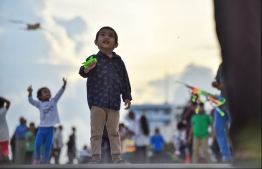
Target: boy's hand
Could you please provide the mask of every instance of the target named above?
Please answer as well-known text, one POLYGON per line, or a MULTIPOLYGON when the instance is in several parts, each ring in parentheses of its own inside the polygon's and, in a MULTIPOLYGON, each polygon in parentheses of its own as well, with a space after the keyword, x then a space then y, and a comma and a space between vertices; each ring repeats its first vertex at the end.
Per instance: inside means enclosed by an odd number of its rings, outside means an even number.
POLYGON ((92 61, 88 66, 87 68, 89 69, 89 70, 94 68, 95 67, 97 62, 96 61, 92 61))
POLYGON ((84 68, 84 73, 88 73, 89 71, 95 67, 97 62, 96 61, 92 61, 88 66, 87 68, 84 68))
POLYGON ((67 83, 67 80, 63 77, 63 83, 64 83, 62 87, 62 88, 66 88, 65 87, 67 83))
POLYGON ((125 102, 125 106, 128 106, 124 109, 127 110, 129 109, 131 105, 131 101, 128 99, 126 99, 125 102))

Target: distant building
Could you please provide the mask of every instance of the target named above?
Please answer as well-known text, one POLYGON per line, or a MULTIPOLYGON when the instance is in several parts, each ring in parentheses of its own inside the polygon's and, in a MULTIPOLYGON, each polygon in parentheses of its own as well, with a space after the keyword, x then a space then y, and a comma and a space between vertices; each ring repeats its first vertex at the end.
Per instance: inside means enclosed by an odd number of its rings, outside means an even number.
POLYGON ((132 105, 129 111, 133 111, 135 113, 136 117, 140 117, 143 113, 147 117, 150 129, 150 135, 153 135, 156 127, 160 129, 161 134, 163 135, 166 142, 168 142, 172 141, 173 134, 176 128, 177 121, 181 112, 180 107, 174 107, 173 105, 169 104, 145 104, 141 105, 132 105))

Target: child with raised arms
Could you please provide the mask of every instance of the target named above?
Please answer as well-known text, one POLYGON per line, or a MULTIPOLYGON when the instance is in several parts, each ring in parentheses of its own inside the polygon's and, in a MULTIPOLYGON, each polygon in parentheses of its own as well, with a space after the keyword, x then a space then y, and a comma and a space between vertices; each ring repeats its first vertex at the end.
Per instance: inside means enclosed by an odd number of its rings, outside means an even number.
POLYGON ((44 87, 40 88, 37 92, 37 97, 39 101, 33 99, 32 94, 33 90, 31 86, 29 86, 28 91, 28 99, 29 103, 36 107, 40 110, 40 123, 36 138, 35 145, 35 159, 33 163, 34 164, 40 164, 40 162, 43 164, 47 164, 49 160, 49 157, 51 149, 54 132, 54 126, 60 122, 59 116, 57 108, 57 103, 60 98, 62 95, 65 89, 67 82, 65 78, 63 78, 63 85, 62 87, 55 96, 55 97, 51 98, 51 93, 49 89, 50 88, 44 87), (42 158, 40 154, 41 152, 41 146, 44 142, 45 143, 44 148, 44 153, 42 158))

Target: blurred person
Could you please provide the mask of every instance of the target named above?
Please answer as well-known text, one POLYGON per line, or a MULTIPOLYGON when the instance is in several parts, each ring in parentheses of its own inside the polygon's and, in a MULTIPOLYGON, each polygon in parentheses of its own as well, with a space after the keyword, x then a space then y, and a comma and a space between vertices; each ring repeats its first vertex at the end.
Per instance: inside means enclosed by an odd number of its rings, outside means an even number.
POLYGON ((52 146, 52 148, 50 158, 54 157, 54 160, 55 164, 60 164, 59 161, 60 156, 62 147, 63 147, 63 138, 62 133, 63 127, 64 126, 60 125, 56 128, 55 132, 52 146))
POLYGON ((173 142, 175 150, 175 154, 178 155, 179 159, 179 162, 185 162, 186 156, 186 148, 187 144, 186 133, 186 124, 181 121, 179 122, 178 122, 176 131, 174 133, 174 137, 173 142))
POLYGON ((8 111, 11 104, 11 102, 5 98, 4 97, 0 97, 0 150, 3 154, 3 164, 11 164, 11 162, 9 158, 9 151, 8 147, 10 138, 8 126, 6 119, 6 117, 7 111, 8 111))
POLYGON ((131 163, 134 162, 131 157, 132 157, 131 155, 135 148, 135 144, 134 144, 135 142, 134 141, 130 139, 130 135, 128 134, 128 130, 127 125, 126 127, 124 123, 119 123, 119 133, 121 144, 121 157, 123 160, 131 162, 131 163), (130 144, 131 142, 131 146, 130 144))
MULTIPOLYGON (((214 115, 214 129, 216 137, 216 140, 219 146, 222 157, 221 162, 226 163, 228 163, 232 161, 232 158, 230 148, 229 139, 227 133, 227 129, 229 125, 230 121, 230 115, 227 101, 222 105, 218 107, 220 108, 215 108, 214 115), (219 111, 223 111, 224 113, 224 115, 222 116, 219 111)), ((216 88, 221 91, 221 92, 220 96, 226 98, 226 101, 227 99, 227 97, 225 91, 224 77, 223 66, 223 62, 222 62, 219 67, 217 73, 215 80, 216 78, 216 80, 212 82, 212 86, 216 88)))
POLYGON ((136 124, 134 129, 135 137, 135 143, 136 149, 135 153, 136 159, 136 163, 146 163, 147 161, 147 148, 149 145, 149 137, 150 131, 147 119, 145 115, 142 115, 138 120, 136 124))
POLYGON ((232 141, 233 149, 233 166, 238 167, 257 167, 261 168, 261 0, 214 0, 214 16, 216 27, 216 31, 218 39, 220 45, 221 53, 225 75, 226 92, 228 97, 228 101, 231 115, 230 137, 232 141))
POLYGON ((83 149, 80 151, 79 164, 87 164, 90 160, 91 162, 92 156, 92 154, 86 145, 84 145, 83 149))
POLYGON ((191 128, 188 140, 190 143, 193 136, 193 148, 192 163, 199 163, 198 159, 199 159, 200 146, 203 152, 208 163, 212 163, 210 154, 208 150, 209 150, 208 142, 209 134, 208 128, 211 127, 211 132, 213 137, 214 137, 213 126, 212 127, 213 123, 212 118, 210 115, 206 114, 204 107, 204 103, 199 103, 199 109, 198 114, 196 114, 192 117, 191 122, 191 128))
POLYGON ((67 164, 73 164, 73 162, 76 157, 76 134, 75 136, 76 128, 74 127, 72 127, 72 133, 69 137, 69 141, 67 143, 67 150, 68 160, 67 164))
POLYGON ((153 163, 162 163, 163 159, 162 160, 163 156, 164 144, 165 142, 163 137, 160 132, 159 128, 155 128, 155 132, 153 136, 151 136, 150 141, 151 146, 152 144, 153 150, 153 163))
POLYGON ((26 133, 26 151, 25 164, 32 164, 34 152, 35 138, 35 129, 36 131, 35 125, 32 121, 29 125, 29 129, 26 133))
POLYGON ((51 96, 51 92, 48 87, 43 87, 37 90, 37 97, 39 101, 33 99, 32 92, 33 91, 32 86, 29 86, 27 90, 28 92, 28 99, 29 103, 39 109, 40 113, 40 125, 39 125, 36 137, 35 146, 35 158, 33 162, 34 165, 40 164, 40 163, 44 164, 48 164, 49 162, 49 158, 52 145, 53 138, 54 132, 54 126, 59 123, 60 123, 60 120, 57 107, 57 103, 60 98, 64 92, 66 87, 67 82, 65 78, 63 78, 63 84, 59 91, 57 93, 52 99, 51 96), (42 158, 41 156, 41 146, 44 145, 44 154, 42 158))
POLYGON ((123 143, 122 145, 123 140, 125 140, 127 136, 127 128, 124 123, 119 123, 119 133, 121 144, 121 149, 122 153, 126 150, 123 150, 123 143))
POLYGON ((136 149, 135 142, 136 141, 135 136, 135 129, 138 122, 138 118, 133 111, 129 111, 127 116, 128 118, 128 126, 126 132, 126 137, 124 141, 123 140, 123 145, 126 150, 125 157, 127 159, 129 159, 129 162, 136 163, 135 153, 136 149))
POLYGON ((19 120, 20 124, 16 127, 15 134, 15 164, 25 164, 26 148, 26 133, 28 129, 26 125, 26 120, 22 117, 21 116, 19 120))
MULTIPOLYGON (((191 126, 191 119, 194 114, 195 116, 197 106, 197 102, 196 101, 192 101, 192 98, 189 103, 190 103, 189 106, 186 107, 182 113, 182 120, 186 122, 186 139, 188 140, 190 132, 191 126)), ((186 149, 187 147, 189 153, 190 163, 192 160, 192 152, 193 138, 189 141, 191 142, 187 142, 186 149)))

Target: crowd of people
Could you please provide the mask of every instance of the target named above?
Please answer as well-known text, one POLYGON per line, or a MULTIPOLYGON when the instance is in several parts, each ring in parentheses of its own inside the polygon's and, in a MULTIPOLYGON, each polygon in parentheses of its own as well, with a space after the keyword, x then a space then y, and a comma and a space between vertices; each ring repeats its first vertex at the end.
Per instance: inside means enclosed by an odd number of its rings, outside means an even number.
MULTIPOLYGON (((147 118, 145 114, 139 115, 132 111, 128 112, 128 124, 119 123, 119 133, 121 144, 121 159, 133 163, 202 163, 219 162, 222 160, 216 157, 211 160, 211 155, 220 154, 208 144, 208 138, 213 137, 213 130, 209 132, 208 127, 213 125, 213 120, 212 111, 210 114, 205 111, 203 103, 199 104, 195 102, 191 102, 191 104, 185 107, 177 124, 177 128, 173 129, 174 133, 172 142, 166 142, 161 132, 160 128, 155 128, 153 132, 150 132, 150 127, 147 118), (205 124, 204 128, 199 128, 199 123, 205 124), (199 105, 198 115, 194 112, 199 105), (198 126, 196 130, 192 130, 192 126, 198 126), (203 139, 197 138, 199 136, 205 138, 203 139)), ((1 146, 1 153, 5 154, 5 164, 33 164, 36 156, 36 137, 39 129, 33 121, 27 124, 27 120, 22 116, 10 140, 10 145, 13 159, 9 160, 9 152, 1 146)), ((65 164, 75 164, 75 158, 78 164, 84 164, 92 162, 92 154, 91 147, 84 145, 82 150, 77 150, 75 136, 76 132, 76 128, 72 126, 72 133, 69 137, 66 144, 63 138, 63 126, 60 124, 54 128, 54 133, 50 150, 48 155, 46 164, 61 164, 60 159, 62 149, 67 147, 68 162, 65 164)), ((110 140, 108 136, 107 128, 105 124, 102 139, 100 146, 101 150, 101 159, 100 163, 112 163, 110 140)), ((8 110, 11 102, 1 97, 2 102, 6 102, 2 105, 1 109, 8 110)), ((45 140, 40 147, 40 155, 42 158, 45 154, 45 140)), ((2 116, 4 120, 6 117, 2 116)))
MULTIPOLYGON (((34 122, 30 122, 27 126, 27 120, 23 117, 21 117, 17 126, 11 138, 10 142, 11 154, 8 149, 9 140, 6 148, 3 146, 0 147, 0 153, 4 155, 4 157, 1 161, 2 164, 28 164, 26 165, 33 164, 36 154, 35 149, 36 151, 36 137, 39 131, 39 127, 36 127, 34 122)), ((47 156, 47 164, 51 164, 51 160, 53 157, 53 164, 61 164, 60 160, 60 156, 62 148, 67 147, 67 152, 68 160, 67 164, 73 164, 73 160, 76 158, 78 153, 76 148, 75 135, 76 128, 72 126, 72 133, 69 137, 65 145, 62 132, 64 127, 60 124, 60 125, 54 128, 54 135, 49 153, 47 156)), ((45 155, 45 141, 40 148, 40 155, 41 157, 45 155)), ((79 158, 83 158, 86 154, 81 150, 79 158)), ((84 150, 90 154, 90 150, 85 147, 84 150)))

